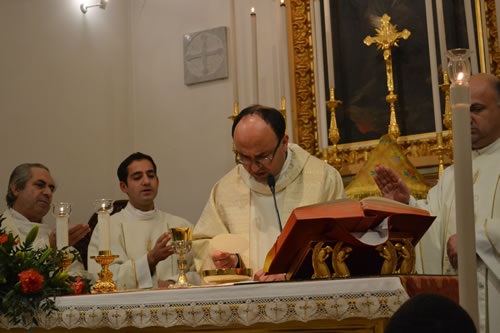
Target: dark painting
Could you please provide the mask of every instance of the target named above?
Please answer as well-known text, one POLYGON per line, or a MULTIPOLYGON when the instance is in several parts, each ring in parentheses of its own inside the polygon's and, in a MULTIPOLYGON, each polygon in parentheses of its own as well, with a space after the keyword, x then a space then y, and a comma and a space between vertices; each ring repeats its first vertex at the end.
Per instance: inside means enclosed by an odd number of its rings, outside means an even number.
MULTIPOLYGON (((402 136, 435 131, 426 16, 424 1, 406 0, 331 0, 332 35, 334 48, 335 76, 335 98, 344 102, 335 111, 340 134, 340 143, 347 143, 378 139, 388 132, 390 113, 389 105, 385 100, 387 93, 386 67, 381 50, 377 50, 377 45, 366 46, 363 42, 366 36, 375 36, 383 14, 388 14, 391 18, 391 24, 396 25, 399 32, 406 28, 412 33, 408 40, 398 40, 399 47, 392 47, 393 72, 395 92, 398 96, 396 104, 396 117, 402 136)), ((467 47, 463 1, 444 1, 448 47, 467 47)), ((439 83, 443 81, 438 45, 436 45, 439 70, 439 83)), ((437 20, 434 25, 436 43, 438 40, 437 20)), ((442 106, 440 110, 444 111, 444 98, 441 93, 442 106)))

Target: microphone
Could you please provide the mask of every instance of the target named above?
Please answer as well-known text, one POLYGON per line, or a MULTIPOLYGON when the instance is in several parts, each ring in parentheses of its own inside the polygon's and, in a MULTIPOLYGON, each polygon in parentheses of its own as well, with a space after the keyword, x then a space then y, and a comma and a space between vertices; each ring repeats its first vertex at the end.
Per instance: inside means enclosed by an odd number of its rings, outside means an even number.
POLYGON ((277 214, 280 232, 282 232, 282 226, 279 211, 277 205, 277 203, 275 193, 275 179, 273 175, 269 175, 267 178, 267 183, 272 193, 274 201, 275 209, 277 214))

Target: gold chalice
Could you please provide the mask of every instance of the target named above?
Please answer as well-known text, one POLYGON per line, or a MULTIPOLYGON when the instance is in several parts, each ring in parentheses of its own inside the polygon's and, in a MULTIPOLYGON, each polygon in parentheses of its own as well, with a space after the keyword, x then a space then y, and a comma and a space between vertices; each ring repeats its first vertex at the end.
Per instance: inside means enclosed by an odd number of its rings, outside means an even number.
POLYGON ((185 273, 188 268, 187 261, 184 256, 187 252, 191 251, 192 243, 191 241, 192 237, 192 228, 186 227, 184 228, 171 228, 170 231, 172 238, 172 243, 174 247, 175 252, 179 255, 177 262, 180 273, 177 282, 171 286, 172 288, 187 287, 191 286, 185 273))

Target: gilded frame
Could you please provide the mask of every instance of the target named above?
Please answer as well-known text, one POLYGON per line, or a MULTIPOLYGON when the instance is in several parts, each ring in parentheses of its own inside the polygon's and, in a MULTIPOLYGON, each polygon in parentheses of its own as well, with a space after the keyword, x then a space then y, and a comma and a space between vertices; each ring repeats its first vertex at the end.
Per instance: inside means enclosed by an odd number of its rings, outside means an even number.
MULTIPOLYGON (((293 133, 296 143, 312 154, 318 156, 322 156, 319 150, 317 111, 317 103, 315 95, 315 74, 312 36, 311 13, 311 0, 289 0, 287 8, 288 12, 289 42, 289 57, 292 98, 291 106, 292 110, 293 133)), ((398 142, 403 148, 414 165, 419 168, 434 167, 439 164, 439 159, 436 153, 432 148, 436 145, 436 132, 399 137, 398 142)), ((354 175, 366 160, 370 151, 376 146, 378 140, 372 140, 338 145, 337 150, 337 156, 340 160, 339 170, 343 176, 354 175)), ((476 8, 483 2, 485 13, 487 43, 491 73, 500 76, 500 53, 498 47, 498 38, 495 0, 474 0, 476 8)), ((444 131, 445 144, 450 132, 444 131)), ((328 156, 322 157, 333 164, 333 160, 328 156)), ((449 157, 444 163, 451 163, 449 157)), ((333 150, 331 145, 329 151, 333 150)))

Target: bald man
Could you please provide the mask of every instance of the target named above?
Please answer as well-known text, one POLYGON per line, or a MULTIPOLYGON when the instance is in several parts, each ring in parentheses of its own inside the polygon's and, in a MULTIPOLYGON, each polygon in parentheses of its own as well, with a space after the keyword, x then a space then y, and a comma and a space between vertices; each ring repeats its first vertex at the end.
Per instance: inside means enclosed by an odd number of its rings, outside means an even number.
MULTIPOLYGON (((478 74, 472 76, 470 80, 471 102, 470 110, 471 118, 471 128, 474 200, 475 219, 476 233, 476 252, 478 256, 478 273, 481 324, 482 332, 486 332, 489 324, 489 333, 500 327, 500 318, 497 313, 500 309, 500 149, 500 80, 491 74, 478 74)), ((443 173, 437 185, 429 191, 427 199, 417 201, 410 197, 408 189, 399 176, 389 168, 377 167, 375 180, 385 197, 390 198, 426 209, 433 215, 437 216, 437 219, 422 239, 421 244, 422 260, 417 261, 420 273, 433 274, 456 274, 457 260, 455 205, 454 169, 451 165, 443 173)))
POLYGON ((234 121, 232 128, 236 166, 214 185, 205 208, 194 230, 193 252, 197 269, 202 270, 207 261, 217 268, 232 268, 243 264, 257 272, 253 278, 259 281, 284 280, 283 274, 265 275, 262 270, 268 252, 280 234, 280 228, 271 190, 267 183, 270 176, 275 182, 275 188, 277 209, 284 225, 294 208, 345 197, 342 180, 337 170, 323 161, 312 156, 297 145, 289 144, 285 129, 285 121, 280 112, 272 108, 255 105, 241 111, 234 121), (215 236, 222 234, 238 234, 240 242, 239 247, 243 249, 241 253, 234 253, 218 251, 212 251, 210 240, 215 236))

